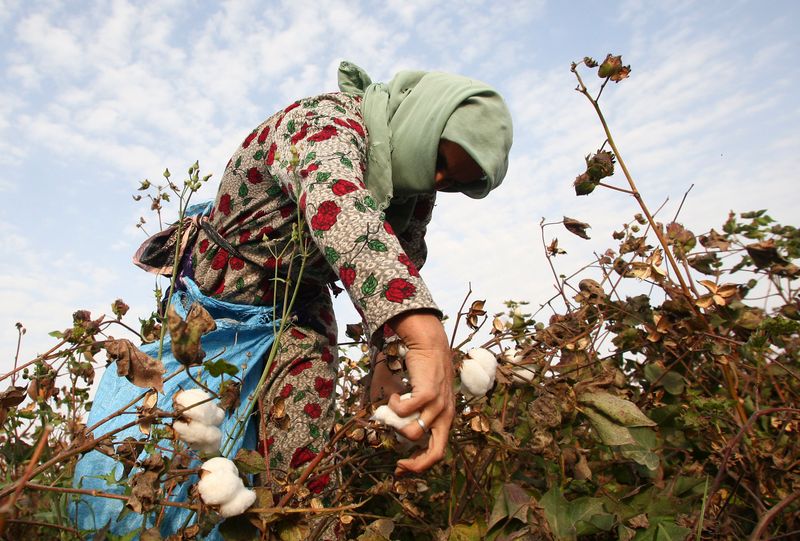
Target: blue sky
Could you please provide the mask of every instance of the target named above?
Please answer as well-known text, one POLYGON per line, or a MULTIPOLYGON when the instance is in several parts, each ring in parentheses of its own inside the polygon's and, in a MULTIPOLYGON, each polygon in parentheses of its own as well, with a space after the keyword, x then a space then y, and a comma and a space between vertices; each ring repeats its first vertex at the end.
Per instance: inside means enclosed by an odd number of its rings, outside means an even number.
MULTIPOLYGON (((16 342, 15 321, 29 328, 21 351, 24 360, 50 347, 49 331, 67 327, 74 309, 109 313, 112 300, 121 297, 132 306, 132 315, 145 316, 152 308, 152 279, 129 262, 144 235, 133 226, 147 210, 130 198, 143 178, 157 179, 166 166, 179 176, 198 158, 203 172, 219 177, 230 154, 246 133, 279 107, 297 98, 335 89, 337 63, 344 58, 363 66, 376 80, 387 80, 399 69, 434 69, 462 73, 492 83, 506 96, 516 124, 510 171, 503 185, 486 200, 474 201, 455 194, 442 194, 429 235, 430 259, 422 273, 444 311, 454 314, 471 281, 473 292, 494 312, 509 298, 541 303, 553 294, 552 278, 541 248, 539 221, 570 216, 592 224, 590 242, 551 228, 567 252, 558 269, 567 274, 612 244, 610 233, 636 212, 631 199, 608 190, 576 199, 570 183, 582 169, 583 156, 597 149, 604 139, 589 104, 577 94, 569 63, 588 54, 600 59, 612 51, 632 66, 631 79, 606 89, 602 102, 621 151, 647 200, 656 208, 669 197, 663 216, 672 217, 685 190, 694 184, 680 219, 697 234, 724 221, 728 211, 768 208, 775 217, 793 224, 799 202, 796 158, 800 151, 798 2, 791 1, 645 1, 601 2, 388 0, 383 2, 287 1, 213 3, 175 0, 158 2, 51 2, 0 0, 0 296, 0 372, 9 369, 16 342)), ((340 300, 341 323, 355 321, 354 313, 340 300)), ((213 198, 214 186, 209 186, 200 197, 213 198)))

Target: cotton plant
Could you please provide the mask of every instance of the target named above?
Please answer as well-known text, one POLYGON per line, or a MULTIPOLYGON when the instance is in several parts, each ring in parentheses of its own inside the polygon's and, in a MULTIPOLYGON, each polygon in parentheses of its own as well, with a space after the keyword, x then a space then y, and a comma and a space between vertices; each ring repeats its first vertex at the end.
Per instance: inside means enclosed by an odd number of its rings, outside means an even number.
POLYGON ((242 514, 256 501, 256 492, 245 487, 235 464, 229 459, 222 457, 214 457, 203 463, 201 467, 200 477, 197 488, 203 502, 207 505, 219 506, 218 511, 221 516, 226 518, 242 514))
POLYGON ((480 397, 485 395, 492 387, 495 381, 497 365, 497 360, 494 354, 483 348, 472 348, 463 360, 460 372, 461 384, 461 392, 467 398, 480 397))
POLYGON ((501 353, 500 357, 503 361, 511 366, 510 373, 511 371, 512 380, 519 383, 530 383, 532 380, 535 374, 532 366, 526 366, 521 364, 524 359, 522 352, 519 348, 508 348, 501 353))
POLYGON ((225 416, 224 410, 211 400, 211 396, 202 389, 191 389, 177 392, 173 398, 173 406, 180 415, 179 419, 174 421, 172 426, 178 439, 185 442, 192 448, 204 454, 212 454, 219 453, 222 435, 219 427, 225 416))

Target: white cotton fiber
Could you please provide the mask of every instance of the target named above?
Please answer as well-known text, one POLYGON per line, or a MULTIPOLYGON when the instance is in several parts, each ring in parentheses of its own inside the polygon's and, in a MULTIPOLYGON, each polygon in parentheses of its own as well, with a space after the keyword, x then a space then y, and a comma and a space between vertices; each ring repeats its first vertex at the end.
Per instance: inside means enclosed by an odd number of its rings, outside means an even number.
POLYGON ((242 486, 229 501, 220 505, 219 510, 219 514, 223 517, 230 517, 242 514, 256 501, 256 493, 253 491, 246 488, 242 485, 242 486))
POLYGON ((483 348, 473 348, 467 353, 468 358, 474 359, 490 379, 490 386, 494 384, 497 366, 497 360, 494 354, 483 348))
POLYGON ((415 412, 407 417, 400 417, 387 405, 381 405, 376 409, 371 418, 371 420, 376 420, 386 425, 391 426, 396 429, 400 429, 419 418, 419 412, 415 412))
POLYGON ((174 406, 186 410, 181 413, 186 418, 203 423, 203 424, 219 426, 222 422, 225 414, 224 411, 215 404, 210 395, 203 390, 198 388, 179 391, 174 395, 173 400, 174 406))
POLYGON ((230 460, 220 457, 216 457, 203 464, 202 468, 207 473, 203 473, 200 480, 197 485, 198 490, 203 501, 209 505, 215 505, 224 504, 231 501, 240 490, 244 490, 244 486, 236 468, 230 460), (233 467, 233 471, 226 465, 219 463, 213 464, 209 466, 207 463, 218 459, 226 461, 233 467))
POLYGON ((232 474, 236 476, 239 474, 238 469, 233 461, 224 457, 215 457, 206 461, 202 464, 201 469, 213 474, 232 474))
POLYGON ((218 453, 220 448, 222 434, 219 428, 215 426, 209 426, 197 421, 191 421, 187 422, 179 421, 174 421, 172 426, 178 438, 186 443, 194 449, 207 454, 218 453))
POLYGON ((471 357, 467 357, 463 359, 460 375, 462 386, 462 393, 468 397, 477 397, 484 396, 492 386, 494 382, 494 378, 489 376, 479 361, 471 357))

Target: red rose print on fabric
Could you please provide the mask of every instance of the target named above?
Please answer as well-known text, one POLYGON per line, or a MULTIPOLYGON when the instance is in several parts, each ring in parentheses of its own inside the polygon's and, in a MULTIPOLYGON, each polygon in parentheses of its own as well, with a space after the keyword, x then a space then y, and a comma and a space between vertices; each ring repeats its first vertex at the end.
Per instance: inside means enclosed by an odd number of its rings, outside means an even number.
POLYGON ((199 252, 200 254, 204 254, 207 250, 209 246, 209 242, 208 239, 204 239, 200 242, 199 247, 199 252))
POLYGON ((292 135, 291 140, 291 145, 295 145, 306 137, 308 132, 309 124, 305 122, 301 127, 296 133, 292 135))
POLYGON ((364 137, 365 133, 362 126, 357 122, 351 119, 334 118, 334 123, 338 125, 343 127, 352 129, 358 133, 362 137, 364 137))
POLYGON ((332 185, 331 189, 335 195, 339 196, 343 196, 347 194, 357 190, 358 188, 355 184, 347 180, 343 179, 339 179, 332 185))
POLYGON ((229 265, 231 269, 236 270, 241 270, 244 266, 244 261, 236 257, 231 257, 229 261, 229 265))
POLYGON ((264 181, 263 176, 259 170, 255 167, 251 167, 247 172, 247 177, 248 181, 252 184, 258 184, 264 181))
MULTIPOLYGON (((329 364, 333 363, 335 359, 334 358, 333 354, 331 353, 330 349, 326 348, 321 352, 321 360, 326 363, 329 364)), ((330 340, 331 344, 335 342, 335 338, 334 340, 330 340)))
POLYGON ((279 394, 280 398, 288 398, 291 394, 294 388, 292 384, 288 383, 284 385, 279 394))
POLYGON ((223 293, 225 289, 225 287, 224 280, 221 280, 218 286, 212 294, 212 296, 219 295, 223 293))
POLYGON ((221 248, 215 255, 212 260, 211 265, 212 270, 221 270, 225 268, 228 262, 229 255, 228 252, 221 248))
POLYGON ((243 148, 248 148, 249 146, 256 137, 257 135, 257 131, 255 130, 249 134, 244 141, 242 145, 243 148))
POLYGON ((338 134, 338 131, 335 126, 329 125, 322 128, 322 130, 313 135, 308 137, 308 141, 319 142, 325 141, 338 134))
POLYGON ((290 463, 290 467, 297 468, 302 465, 308 463, 316 457, 316 453, 312 451, 306 447, 302 447, 296 449, 291 459, 290 463))
POLYGON ((304 406, 304 411, 310 418, 315 419, 319 418, 321 414, 322 410, 320 405, 316 403, 309 403, 304 406))
POLYGON ((302 212, 305 212, 306 204, 306 194, 307 193, 303 192, 300 198, 299 203, 299 207, 302 212))
POLYGON ((319 165, 315 163, 311 163, 306 169, 302 169, 300 172, 300 176, 303 178, 307 178, 309 174, 319 169, 319 165))
POLYGON ((415 265, 406 254, 402 253, 398 257, 398 261, 407 267, 409 274, 414 277, 418 277, 419 273, 415 265))
POLYGON ((270 127, 268 125, 263 128, 263 129, 259 135, 257 140, 259 144, 263 144, 266 140, 268 136, 270 131, 270 127))
POLYGON ((297 101, 287 106, 284 110, 284 112, 287 113, 300 106, 301 101, 297 101))
POLYGON ((391 302, 400 303, 409 298, 413 297, 416 292, 416 289, 414 285, 401 278, 396 278, 389 281, 386 290, 384 294, 385 298, 391 302))
POLYGON ((324 201, 318 208, 316 215, 311 220, 311 225, 314 230, 323 231, 329 230, 337 221, 337 217, 341 210, 339 206, 332 201, 324 201))
POLYGON ((383 226, 386 232, 391 235, 394 236, 395 234, 392 227, 389 223, 388 221, 384 221, 383 224, 383 226))
POLYGON ((275 258, 274 256, 270 256, 263 264, 263 267, 270 270, 274 270, 282 261, 282 257, 280 260, 275 258))
POLYGON ((280 213, 283 218, 286 218, 293 215, 295 212, 296 208, 295 204, 290 202, 280 208, 280 213))
POLYGON ((267 166, 271 166, 274 162, 277 149, 277 144, 273 142, 270 146, 267 155, 265 162, 267 166))
POLYGON ((219 207, 219 211, 226 216, 229 216, 231 209, 231 196, 228 194, 223 194, 220 199, 219 207))
POLYGON ((308 337, 306 334, 300 331, 295 328, 290 329, 290 334, 295 338, 299 340, 302 340, 308 337))
POLYGON ((244 230, 240 233, 239 238, 239 244, 244 244, 250 240, 251 234, 250 230, 244 230))
POLYGON ((334 379, 326 379, 318 376, 315 380, 314 387, 318 394, 322 398, 326 398, 330 397, 333 391, 334 387, 334 379))
POLYGON ((346 265, 339 268, 339 275, 342 282, 345 288, 350 288, 354 282, 356 277, 356 272, 355 268, 351 265, 346 265))
POLYGON ((315 494, 319 494, 329 485, 330 481, 330 474, 326 474, 316 477, 312 481, 308 482, 307 487, 311 492, 315 494))
POLYGON ((298 358, 300 359, 295 360, 291 366, 289 373, 294 376, 298 375, 312 366, 312 362, 303 358, 298 358))

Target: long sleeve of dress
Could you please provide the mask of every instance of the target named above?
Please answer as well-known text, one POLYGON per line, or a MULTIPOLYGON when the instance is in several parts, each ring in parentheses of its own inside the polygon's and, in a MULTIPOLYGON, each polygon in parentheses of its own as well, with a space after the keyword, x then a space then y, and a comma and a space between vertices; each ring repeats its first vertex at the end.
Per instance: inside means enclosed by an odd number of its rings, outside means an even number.
POLYGON ((196 263, 206 272, 216 267, 224 273, 207 280, 207 287, 219 289, 229 299, 259 304, 269 302, 269 271, 280 276, 284 262, 270 255, 289 237, 297 208, 301 212, 316 248, 307 263, 308 271, 301 280, 323 283, 338 276, 364 321, 370 335, 392 317, 409 310, 423 308, 439 311, 417 269, 425 259, 423 236, 433 202, 432 196, 423 196, 415 226, 407 228, 408 238, 398 239, 363 182, 366 163, 367 141, 360 113, 360 101, 353 96, 337 93, 317 96, 296 102, 266 121, 250 134, 229 163, 215 205, 212 223, 245 256, 244 261, 230 255, 209 252, 196 263), (262 266, 264 278, 255 281, 251 265, 262 266), (403 249, 404 245, 410 248, 411 256, 403 249))

